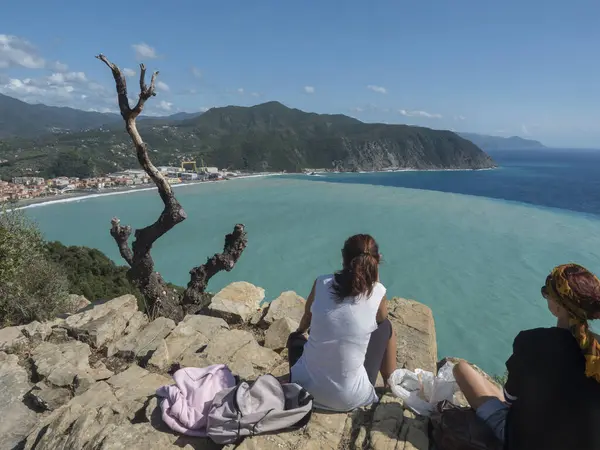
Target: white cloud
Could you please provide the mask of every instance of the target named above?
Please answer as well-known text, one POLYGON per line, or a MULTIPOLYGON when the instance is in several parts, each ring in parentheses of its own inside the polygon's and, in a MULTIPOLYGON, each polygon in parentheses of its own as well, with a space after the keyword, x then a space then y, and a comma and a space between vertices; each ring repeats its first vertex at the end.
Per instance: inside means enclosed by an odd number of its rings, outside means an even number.
POLYGON ((200 107, 199 110, 201 112, 205 112, 209 110, 211 108, 209 107, 200 107))
POLYGON ((48 77, 48 82, 51 84, 63 84, 72 82, 77 83, 84 83, 88 80, 84 72, 69 72, 67 73, 54 73, 48 77))
POLYGON ((192 67, 191 72, 192 70, 192 75, 196 78, 201 79, 203 75, 202 71, 199 69, 195 67, 192 67))
POLYGON ((521 130, 524 135, 529 136, 531 134, 527 126, 523 124, 521 127, 521 130))
POLYGON ((167 92, 170 91, 170 87, 165 83, 161 81, 157 81, 156 83, 156 87, 158 90, 167 92))
POLYGON ((367 88, 368 89, 375 92, 383 94, 387 94, 387 90, 385 87, 374 85, 368 85, 367 88))
POLYGON ((47 67, 58 72, 66 72, 68 69, 68 65, 63 63, 59 61, 56 61, 52 63, 47 67))
POLYGON ((364 109, 360 107, 354 107, 356 108, 351 108, 350 111, 356 113, 360 113, 364 111, 364 109))
POLYGON ((257 97, 256 98, 260 97, 260 94, 256 92, 252 92, 250 95, 253 97, 257 97))
POLYGON ((100 108, 88 108, 87 111, 92 112, 108 113, 112 113, 117 112, 116 108, 102 107, 100 108))
POLYGON ((133 44, 132 47, 134 49, 137 59, 154 59, 158 57, 156 50, 152 47, 143 42, 138 44, 133 44))
POLYGON ((136 75, 136 71, 135 71, 132 69, 128 68, 124 68, 123 71, 124 75, 128 77, 132 77, 136 75))
POLYGON ((409 110, 401 109, 397 111, 402 115, 408 117, 419 117, 431 119, 441 119, 443 115, 435 113, 430 113, 425 111, 415 110, 409 110))
POLYGON ((37 103, 55 102, 63 104, 72 97, 71 93, 75 90, 73 86, 69 85, 54 85, 48 84, 44 86, 37 81, 29 78, 22 79, 9 79, 7 83, 0 87, 0 92, 17 97, 25 101, 37 103))
POLYGON ((312 86, 304 86, 304 92, 308 94, 314 94, 315 92, 315 88, 312 86))
POLYGON ((244 89, 242 88, 238 88, 237 91, 239 94, 244 94, 244 89))
POLYGON ((56 106, 66 106, 86 110, 90 108, 100 108, 110 105, 114 107, 116 100, 114 90, 88 79, 84 72, 74 72, 60 73, 56 72, 46 76, 38 77, 16 78, 0 77, 0 93, 15 97, 29 103, 39 103, 56 106))
POLYGON ((462 115, 458 115, 454 117, 455 120, 462 121, 466 120, 466 117, 462 115))
POLYGON ((162 100, 164 101, 160 101, 156 107, 161 110, 167 112, 173 111, 172 110, 173 103, 169 102, 162 100))
POLYGON ((39 56, 35 47, 27 41, 16 36, 12 35, 0 34, 0 69, 4 69, 14 67, 22 67, 32 69, 40 69, 46 66, 45 59, 39 56))

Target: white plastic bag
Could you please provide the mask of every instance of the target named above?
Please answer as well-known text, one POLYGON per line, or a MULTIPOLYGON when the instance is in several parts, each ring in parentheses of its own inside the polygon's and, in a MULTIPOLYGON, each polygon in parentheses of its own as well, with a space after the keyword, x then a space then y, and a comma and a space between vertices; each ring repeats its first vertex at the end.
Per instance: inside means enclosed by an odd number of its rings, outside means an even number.
POLYGON ((453 371, 454 364, 447 362, 438 372, 438 373, 434 380, 433 387, 433 391, 429 401, 434 405, 444 400, 448 400, 453 402, 455 393, 459 390, 458 386, 454 378, 453 371))
POLYGON ((405 369, 398 369, 392 373, 388 381, 393 394, 398 397, 403 399, 405 405, 410 408, 416 413, 423 416, 429 416, 432 412, 435 405, 440 401, 447 400, 454 402, 454 394, 458 391, 458 387, 456 383, 452 372, 454 365, 448 361, 440 370, 436 377, 430 372, 418 369, 413 372, 405 369))

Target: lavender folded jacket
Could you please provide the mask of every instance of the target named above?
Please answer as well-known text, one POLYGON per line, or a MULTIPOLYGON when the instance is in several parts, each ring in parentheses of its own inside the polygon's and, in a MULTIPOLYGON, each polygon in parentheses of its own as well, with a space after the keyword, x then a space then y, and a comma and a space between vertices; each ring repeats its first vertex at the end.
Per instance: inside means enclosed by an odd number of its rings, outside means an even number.
POLYGON ((163 421, 174 431, 191 436, 206 437, 207 416, 215 395, 222 390, 233 387, 236 383, 233 374, 226 365, 219 364, 203 368, 184 368, 177 371, 173 376, 176 385, 163 386, 156 391, 156 395, 161 398, 160 403, 163 421))

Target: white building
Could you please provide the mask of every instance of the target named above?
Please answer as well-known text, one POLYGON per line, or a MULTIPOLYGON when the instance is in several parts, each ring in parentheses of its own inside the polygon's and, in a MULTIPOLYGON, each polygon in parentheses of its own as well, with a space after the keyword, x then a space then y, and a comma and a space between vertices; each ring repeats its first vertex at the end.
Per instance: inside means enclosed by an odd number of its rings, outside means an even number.
POLYGON ((161 166, 157 167, 160 172, 167 173, 178 173, 182 171, 183 170, 179 167, 172 167, 164 166, 161 166))
POLYGON ((63 187, 67 187, 70 183, 70 182, 69 178, 65 177, 59 177, 52 180, 52 181, 55 187, 59 188, 63 187))
POLYGON ((37 185, 37 186, 46 184, 45 183, 45 179, 41 177, 14 177, 12 180, 13 184, 30 185, 37 185))

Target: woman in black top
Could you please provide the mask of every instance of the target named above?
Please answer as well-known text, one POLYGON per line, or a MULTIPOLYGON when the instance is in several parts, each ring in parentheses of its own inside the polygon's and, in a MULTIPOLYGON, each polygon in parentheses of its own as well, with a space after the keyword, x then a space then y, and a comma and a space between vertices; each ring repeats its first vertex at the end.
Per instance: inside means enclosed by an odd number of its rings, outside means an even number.
POLYGON ((533 329, 521 332, 514 341, 513 353, 507 362, 508 378, 503 392, 479 374, 466 362, 457 363, 454 370, 456 380, 470 404, 503 443, 506 450, 600 450, 600 346, 597 336, 590 331, 587 321, 600 318, 600 280, 586 269, 576 264, 565 264, 553 269, 541 291, 548 304, 548 308, 557 319, 557 327, 533 329))

